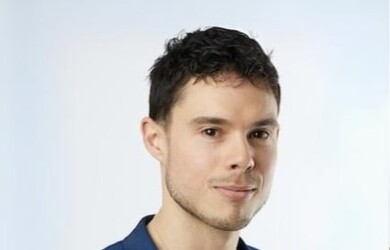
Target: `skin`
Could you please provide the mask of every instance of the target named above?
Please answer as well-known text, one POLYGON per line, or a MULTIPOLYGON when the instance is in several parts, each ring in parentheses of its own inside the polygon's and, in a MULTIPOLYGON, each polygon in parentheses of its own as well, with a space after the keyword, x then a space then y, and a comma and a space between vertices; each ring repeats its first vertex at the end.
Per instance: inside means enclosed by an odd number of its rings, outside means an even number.
POLYGON ((233 77, 225 77, 217 83, 209 79, 196 81, 192 79, 185 85, 178 102, 172 108, 168 124, 158 123, 147 117, 142 120, 141 126, 145 145, 149 152, 160 162, 163 188, 163 203, 160 210, 148 225, 148 229, 158 249, 236 249, 239 236, 239 230, 246 226, 267 200, 271 186, 276 158, 279 127, 277 121, 278 109, 275 99, 270 91, 250 83, 233 75, 233 77))

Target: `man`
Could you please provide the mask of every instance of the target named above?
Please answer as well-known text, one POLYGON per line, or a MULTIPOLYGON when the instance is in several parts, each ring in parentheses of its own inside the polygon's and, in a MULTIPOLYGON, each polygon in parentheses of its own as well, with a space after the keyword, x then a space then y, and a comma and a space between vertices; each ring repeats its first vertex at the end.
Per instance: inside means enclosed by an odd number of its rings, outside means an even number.
POLYGON ((165 55, 157 59, 150 72, 151 83, 149 104, 150 108, 149 117, 142 119, 141 126, 144 143, 151 155, 160 162, 163 191, 163 200, 161 208, 156 215, 143 218, 127 238, 105 249, 109 250, 147 250, 151 249, 170 250, 178 249, 182 250, 217 249, 222 250, 243 249, 256 249, 246 245, 239 235, 239 230, 245 227, 266 202, 270 190, 276 157, 279 128, 277 120, 280 101, 280 90, 277 71, 258 43, 241 32, 217 27, 202 29, 171 40, 167 43, 165 55))

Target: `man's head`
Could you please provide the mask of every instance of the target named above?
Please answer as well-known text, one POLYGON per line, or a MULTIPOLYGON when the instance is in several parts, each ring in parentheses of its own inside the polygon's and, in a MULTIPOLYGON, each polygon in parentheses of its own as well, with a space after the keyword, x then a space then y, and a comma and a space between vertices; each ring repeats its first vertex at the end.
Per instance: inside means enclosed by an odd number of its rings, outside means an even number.
POLYGON ((168 43, 166 53, 157 60, 151 71, 150 116, 142 120, 142 130, 145 144, 148 150, 161 164, 163 185, 163 210, 176 214, 186 215, 201 223, 219 230, 235 231, 245 227, 266 201, 270 190, 276 157, 279 128, 277 120, 280 100, 280 90, 276 70, 257 42, 240 32, 221 28, 211 28, 206 30, 193 32, 180 39, 173 39, 168 43))

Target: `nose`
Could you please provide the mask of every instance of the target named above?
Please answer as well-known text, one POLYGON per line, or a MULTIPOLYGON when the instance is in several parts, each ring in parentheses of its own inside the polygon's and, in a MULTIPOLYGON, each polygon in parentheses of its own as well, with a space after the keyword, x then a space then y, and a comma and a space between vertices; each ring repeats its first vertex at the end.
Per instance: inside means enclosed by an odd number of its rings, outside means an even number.
POLYGON ((231 170, 240 170, 244 172, 245 172, 249 171, 255 167, 254 150, 252 146, 249 143, 246 137, 239 135, 241 136, 237 136, 231 142, 231 148, 229 151, 229 157, 228 168, 231 170))

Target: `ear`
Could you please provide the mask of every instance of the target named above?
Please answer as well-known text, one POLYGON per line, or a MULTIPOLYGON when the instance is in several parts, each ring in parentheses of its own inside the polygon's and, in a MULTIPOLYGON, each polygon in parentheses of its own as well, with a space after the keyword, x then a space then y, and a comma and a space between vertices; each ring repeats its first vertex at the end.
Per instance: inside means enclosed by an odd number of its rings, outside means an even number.
POLYGON ((156 159, 161 162, 164 162, 166 149, 166 139, 165 132, 162 126, 149 117, 146 117, 142 119, 141 124, 141 130, 144 144, 149 153, 156 159))

